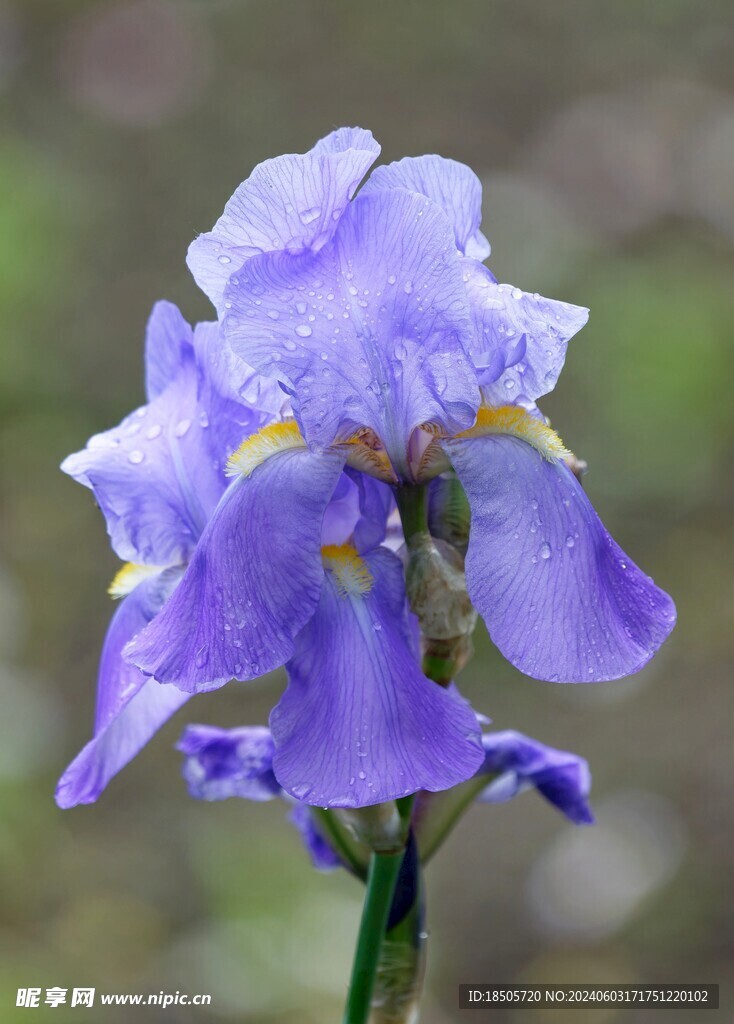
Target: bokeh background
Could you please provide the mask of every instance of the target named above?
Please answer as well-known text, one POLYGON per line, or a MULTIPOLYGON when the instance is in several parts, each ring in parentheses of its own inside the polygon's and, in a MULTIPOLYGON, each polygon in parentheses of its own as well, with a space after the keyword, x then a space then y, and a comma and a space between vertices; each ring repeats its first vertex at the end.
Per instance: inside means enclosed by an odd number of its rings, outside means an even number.
MULTIPOLYGON (((732 742, 733 612, 734 63, 734 11, 728 0, 446 2, 352 3, 333 0, 0 0, 0 398, 2 517, 0 560, 0 1020, 16 1021, 16 988, 91 985, 99 991, 212 993, 210 1010, 166 1010, 169 1021, 321 1024, 339 1019, 360 904, 360 887, 345 875, 312 872, 280 805, 198 804, 187 799, 173 745, 187 720, 227 725, 264 722, 284 683, 281 674, 195 700, 111 786, 97 806, 61 813, 51 799, 56 778, 90 734, 97 658, 111 607, 104 590, 117 567, 92 497, 57 471, 61 458, 142 401, 142 335, 149 308, 159 296, 177 301, 191 320, 211 316, 183 263, 189 240, 212 225, 230 192, 260 158, 307 147, 337 124, 368 125, 382 142, 384 160, 433 150, 471 163, 485 183, 485 223, 499 280, 592 307, 590 324, 572 344, 566 372, 544 407, 568 444, 590 463, 587 488, 618 540, 677 599, 680 625, 656 662, 633 679, 596 686, 565 687, 528 681, 501 660, 483 632, 461 686, 498 727, 513 727, 590 758, 598 826, 576 830, 532 793, 502 807, 473 809, 429 871, 430 968, 423 1020, 430 1024, 456 1022, 459 981, 720 982, 730 1021, 734 981, 732 742)), ((159 1021, 161 1010, 37 1009, 33 1020, 159 1021)), ((660 1015, 609 1011, 588 1017, 596 1024, 655 1020, 660 1015)), ((559 1014, 495 1013, 500 1024, 559 1014)), ((688 1023, 712 1019, 692 1009, 675 1015, 688 1023)))

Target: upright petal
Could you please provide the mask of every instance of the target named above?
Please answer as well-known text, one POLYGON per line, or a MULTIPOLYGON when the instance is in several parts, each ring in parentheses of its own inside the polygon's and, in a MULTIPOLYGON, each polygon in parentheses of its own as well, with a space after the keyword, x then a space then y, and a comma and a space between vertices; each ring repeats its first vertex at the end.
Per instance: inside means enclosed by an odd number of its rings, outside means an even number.
POLYGON ((256 167, 248 179, 237 188, 211 232, 199 236, 189 247, 187 263, 197 283, 219 310, 228 279, 251 257, 260 253, 279 251, 299 253, 309 250, 318 251, 332 236, 343 212, 362 178, 379 154, 380 148, 368 130, 343 128, 322 139, 309 153, 286 155, 267 160, 256 167))
POLYGON ((422 675, 409 641, 402 567, 397 557, 383 548, 361 560, 353 548, 324 549, 328 571, 316 613, 297 639, 295 653, 288 665, 289 686, 270 717, 276 748, 273 765, 278 782, 299 801, 319 806, 359 807, 390 800, 421 789, 444 790, 472 776, 483 760, 476 720, 469 706, 453 691, 445 690, 422 675))
POLYGON ((149 401, 154 400, 171 384, 181 369, 184 359, 191 353, 193 338, 192 329, 175 304, 167 301, 159 301, 154 306, 147 324, 145 344, 146 394, 149 401))
POLYGON ((244 727, 227 730, 211 726, 191 725, 186 728, 176 748, 185 755, 183 771, 191 796, 201 800, 212 801, 238 797, 258 802, 268 801, 282 794, 272 770, 274 746, 270 731, 264 727, 244 727))
POLYGON ((497 775, 478 798, 484 802, 505 802, 530 787, 534 787, 551 803, 576 824, 591 824, 594 820, 588 801, 591 784, 591 777, 587 761, 571 753, 547 746, 518 732, 508 731, 484 734, 482 740, 485 752, 485 760, 480 772, 497 775))
POLYGON ((280 418, 287 409, 287 398, 275 380, 258 374, 234 354, 221 333, 220 324, 216 323, 198 323, 194 333, 194 343, 199 380, 198 388, 199 422, 207 427, 209 447, 219 469, 223 471, 228 457, 239 447, 243 440, 276 418, 280 418))
POLYGON ((472 356, 482 390, 484 400, 489 404, 500 404, 519 401, 530 403, 553 390, 564 363, 568 342, 588 321, 589 309, 525 292, 508 284, 498 284, 490 271, 475 261, 466 259, 464 263, 464 275, 474 326, 472 356))
POLYGON ((343 458, 333 453, 314 455, 303 446, 282 450, 233 482, 209 521, 182 580, 166 607, 136 639, 126 652, 133 663, 157 679, 193 692, 217 688, 233 678, 252 679, 283 664, 293 653, 295 636, 310 618, 318 602, 323 577, 320 550, 322 516, 342 470, 343 458))
POLYGON ((562 461, 546 458, 531 444, 516 437, 492 435, 448 442, 446 448, 472 509, 466 567, 467 587, 473 603, 486 622, 493 642, 518 669, 535 678, 566 682, 610 680, 634 673, 648 662, 672 630, 675 620, 674 603, 625 554, 606 531, 577 480, 562 461))
POLYGON ((150 403, 130 415, 117 427, 91 438, 86 449, 67 458, 61 468, 78 481, 92 489, 105 517, 113 548, 123 560, 162 566, 183 563, 193 548, 207 519, 224 489, 223 466, 216 466, 207 433, 208 420, 203 420, 197 398, 197 370, 192 349, 184 358, 174 381, 150 403))
POLYGON ((189 695, 172 686, 163 686, 123 660, 121 652, 126 643, 142 629, 158 611, 178 578, 176 571, 169 571, 142 583, 121 603, 112 619, 104 645, 99 670, 96 717, 94 737, 83 749, 65 771, 57 787, 56 800, 60 807, 66 808, 95 801, 110 781, 142 748, 162 725, 189 699, 189 695))
POLYGON ((482 187, 479 178, 469 167, 457 161, 431 154, 415 158, 409 157, 375 169, 363 188, 362 194, 388 189, 401 188, 424 195, 442 208, 452 223, 457 248, 461 253, 479 260, 485 260, 490 254, 490 244, 479 229, 482 217, 482 187))
POLYGON ((478 400, 476 377, 466 356, 471 334, 460 263, 448 220, 436 205, 416 194, 398 190, 358 197, 345 212, 333 241, 318 254, 287 258, 277 253, 251 259, 231 281, 226 296, 231 308, 222 325, 234 351, 261 372, 278 378, 291 392, 308 443, 323 447, 363 426, 373 429, 384 443, 394 464, 401 467, 411 432, 421 423, 433 420, 452 432, 472 423, 478 400))
POLYGON ((388 517, 394 505, 394 500, 389 486, 373 478, 347 468, 340 478, 324 516, 322 531, 322 545, 339 545, 352 542, 361 554, 379 545, 385 537, 388 517))

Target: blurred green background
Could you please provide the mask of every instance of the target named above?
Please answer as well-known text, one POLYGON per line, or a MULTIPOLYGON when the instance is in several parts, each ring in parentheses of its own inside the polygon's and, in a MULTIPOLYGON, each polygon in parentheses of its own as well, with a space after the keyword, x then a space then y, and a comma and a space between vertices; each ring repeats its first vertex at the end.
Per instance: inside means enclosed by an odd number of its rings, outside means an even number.
MULTIPOLYGON (((633 679, 594 687, 562 687, 527 680, 502 661, 482 632, 461 686, 499 728, 512 727, 589 757, 597 828, 577 831, 531 793, 503 807, 473 809, 429 871, 430 960, 425 1024, 456 1022, 459 981, 720 982, 728 1021, 734 984, 732 681, 734 677, 733 453, 734 221, 734 11, 728 0, 446 2, 356 3, 321 0, 0 0, 0 282, 1 342, 0 759, 0 1021, 17 1021, 16 988, 91 985, 104 992, 211 992, 210 1010, 167 1009, 167 1021, 324 1024, 339 1019, 358 916, 361 889, 345 874, 313 873, 279 805, 199 804, 187 799, 173 745, 187 720, 227 725, 264 722, 284 683, 281 674, 194 700, 111 786, 97 806, 61 813, 51 799, 57 776, 90 735, 97 658, 111 607, 104 591, 117 566, 91 495, 58 472, 59 460, 142 401, 142 330, 154 299, 175 299, 191 320, 211 316, 183 263, 188 241, 211 226, 234 188, 263 157, 306 148, 337 124, 368 125, 383 144, 384 160, 433 150, 468 162, 481 175, 492 268, 501 280, 591 307, 591 323, 571 345, 567 371, 543 407, 570 446, 590 463, 587 489, 618 540, 677 599, 680 625, 655 663, 633 679)), ((160 1009, 118 1010, 37 1009, 32 1020, 159 1021, 160 1009)), ((594 1023, 654 1021, 660 1015, 609 1011, 588 1016, 594 1023)), ((500 1024, 559 1016, 509 1012, 494 1014, 500 1024)), ((686 1022, 712 1019, 692 1009, 675 1015, 686 1022)))

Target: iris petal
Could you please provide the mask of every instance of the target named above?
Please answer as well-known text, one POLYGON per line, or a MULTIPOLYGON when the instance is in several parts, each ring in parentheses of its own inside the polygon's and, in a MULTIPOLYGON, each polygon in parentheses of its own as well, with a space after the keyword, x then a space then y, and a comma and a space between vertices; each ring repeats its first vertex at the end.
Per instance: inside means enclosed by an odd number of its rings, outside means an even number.
POLYGON ((191 353, 193 345, 193 331, 175 304, 167 301, 159 301, 154 306, 147 324, 145 344, 146 392, 149 402, 159 396, 176 377, 186 356, 191 353))
POLYGON ((237 188, 211 232, 199 236, 189 247, 187 263, 197 283, 220 311, 227 280, 251 257, 260 253, 279 251, 298 253, 321 248, 333 235, 340 217, 364 175, 379 154, 380 148, 368 130, 344 128, 332 133, 305 154, 290 154, 267 160, 256 167, 248 179, 237 188))
POLYGON ((642 668, 666 639, 676 621, 674 603, 628 557, 606 531, 581 486, 563 462, 548 460, 526 442, 507 436, 490 436, 448 442, 445 447, 471 506, 471 528, 466 563, 467 586, 472 602, 486 621, 492 640, 511 663, 531 677, 563 682, 596 681, 623 677, 642 668))
POLYGON ((163 686, 123 660, 121 653, 125 644, 143 628, 159 610, 180 574, 169 570, 160 576, 140 584, 119 606, 111 622, 104 645, 99 670, 96 717, 94 738, 87 744, 65 771, 57 787, 56 800, 60 807, 66 808, 95 801, 110 781, 142 748, 162 725, 189 699, 189 695, 172 686, 163 686))
POLYGON ((280 795, 281 790, 272 772, 273 741, 269 730, 261 726, 239 728, 227 730, 205 725, 190 725, 185 730, 176 748, 185 755, 183 773, 192 797, 203 800, 212 801, 236 797, 259 802, 268 801, 280 795))
POLYGON ((479 796, 480 801, 495 803, 511 799, 527 788, 534 787, 552 804, 576 824, 591 824, 594 820, 588 801, 591 779, 587 761, 574 754, 547 746, 518 732, 508 730, 483 735, 482 740, 485 752, 485 762, 480 771, 498 775, 479 796))
POLYGON ((337 483, 344 459, 335 453, 316 455, 303 448, 281 451, 232 484, 209 521, 182 580, 164 609, 127 649, 130 660, 148 674, 192 692, 215 689, 233 678, 252 679, 283 664, 292 655, 295 636, 310 618, 318 602, 323 576, 320 552, 321 526, 325 508, 337 483))
POLYGON ((479 178, 469 167, 457 161, 432 154, 413 158, 409 157, 375 168, 362 190, 362 194, 396 188, 400 188, 415 192, 427 197, 440 206, 448 216, 454 230, 456 245, 461 253, 479 260, 485 260, 490 254, 490 244, 479 229, 481 221, 482 187, 479 178))
POLYGON ((588 321, 589 309, 525 292, 508 284, 498 284, 489 270, 473 260, 465 259, 463 263, 466 287, 474 325, 474 338, 472 354, 485 402, 498 405, 520 400, 528 404, 553 390, 564 364, 568 342, 588 321))
POLYGON ((91 438, 84 450, 68 457, 61 468, 79 482, 91 488, 105 516, 113 548, 122 560, 157 565, 177 564, 186 560, 225 486, 223 466, 216 467, 206 426, 202 423, 197 397, 198 377, 192 353, 187 355, 174 381, 148 405, 131 414, 118 427, 91 438))
POLYGON ((343 216, 333 241, 316 256, 286 257, 278 252, 251 259, 231 281, 226 296, 231 307, 222 324, 234 352, 261 372, 279 379, 294 395, 294 406, 308 443, 322 447, 365 426, 375 431, 396 466, 403 464, 408 440, 415 427, 427 421, 439 423, 452 433, 472 424, 479 399, 476 378, 466 354, 472 339, 460 263, 449 222, 438 206, 415 194, 397 190, 357 197, 343 216))
POLYGON ((294 656, 288 664, 289 686, 271 715, 271 727, 276 745, 273 768, 282 788, 303 802, 319 806, 360 807, 396 798, 419 789, 444 790, 472 776, 483 761, 475 714, 454 690, 445 690, 423 676, 411 647, 401 562, 391 553, 381 548, 363 560, 373 586, 363 574, 352 591, 328 572, 316 613, 297 639, 294 656))

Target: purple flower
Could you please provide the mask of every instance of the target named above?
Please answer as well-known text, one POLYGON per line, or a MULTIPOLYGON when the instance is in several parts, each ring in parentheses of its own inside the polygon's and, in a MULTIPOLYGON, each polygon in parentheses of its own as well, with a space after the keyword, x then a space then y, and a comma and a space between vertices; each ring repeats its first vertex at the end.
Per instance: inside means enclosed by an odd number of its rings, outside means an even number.
POLYGON ((273 381, 254 382, 254 371, 232 366, 214 325, 200 325, 193 333, 175 308, 162 303, 154 311, 148 331, 147 362, 149 404, 66 462, 63 468, 95 491, 118 554, 136 561, 123 569, 112 587, 116 595, 127 594, 111 624, 101 662, 95 735, 61 778, 56 798, 63 807, 96 799, 108 782, 194 692, 215 689, 235 677, 250 679, 287 662, 290 684, 273 714, 278 785, 312 804, 356 806, 388 800, 420 788, 444 789, 473 775, 483 756, 472 712, 456 693, 446 691, 422 675, 399 559, 381 545, 393 500, 387 485, 345 468, 341 455, 315 456, 300 442, 292 420, 272 419, 285 396, 273 381), (246 407, 226 394, 232 385, 258 395, 260 408, 246 407), (139 656, 135 667, 121 655, 131 641, 139 656), (189 657, 193 671, 184 677, 174 669, 189 657), (231 483, 227 480, 227 455, 237 471, 231 483), (355 729, 354 706, 360 701, 360 725, 355 729), (180 589, 182 576, 199 584, 180 589), (250 470, 264 452, 271 457, 250 470))
MULTIPOLYGON (((291 663, 291 687, 274 717, 275 734, 303 739, 292 714, 294 693, 320 710, 315 680, 336 667, 326 659, 305 658, 312 679, 301 681, 302 630, 322 645, 321 621, 343 628, 324 588, 322 521, 346 465, 394 485, 411 486, 453 468, 471 505, 471 531, 466 566, 468 592, 501 652, 520 670, 537 678, 561 681, 609 680, 637 671, 653 656, 674 625, 675 606, 611 539, 566 463, 568 452, 534 405, 556 383, 569 339, 586 322, 587 310, 499 284, 478 260, 489 248, 479 230, 481 189, 474 172, 455 162, 429 155, 378 168, 355 199, 349 199, 378 150, 368 132, 341 128, 308 152, 267 161, 238 189, 212 233, 192 244, 188 265, 221 309, 224 334, 236 356, 279 383, 291 398, 295 421, 264 429, 229 460, 235 482, 211 518, 173 600, 128 649, 130 660, 157 678, 195 692, 291 663), (244 625, 239 647, 219 624, 227 616, 244 625)), ((371 569, 358 550, 363 577, 374 579, 374 594, 393 587, 384 557, 371 569)), ((388 629, 366 647, 397 665, 403 656, 392 649, 399 631, 388 629)), ((374 620, 372 586, 358 595, 354 585, 348 599, 374 620)), ((278 756, 284 773, 297 764, 296 754, 278 756)), ((329 714, 340 715, 338 700, 327 702, 329 714)))
POLYGON ((177 746, 185 756, 183 771, 191 796, 201 800, 212 801, 236 797, 261 802, 281 797, 293 806, 288 817, 296 826, 315 867, 327 871, 339 866, 342 862, 317 828, 309 807, 293 799, 279 786, 273 771, 273 757, 275 746, 272 735, 266 727, 245 727, 227 730, 201 725, 190 725, 184 732, 177 746))
POLYGON ((481 262, 490 249, 481 231, 481 185, 469 167, 432 155, 378 167, 355 198, 356 189, 380 150, 368 131, 344 128, 323 139, 309 153, 266 160, 238 189, 211 233, 199 237, 189 249, 189 267, 217 308, 221 323, 190 329, 173 306, 158 304, 149 325, 147 355, 148 405, 63 464, 65 469, 96 492, 116 553, 135 564, 115 584, 126 597, 110 627, 101 664, 95 737, 62 777, 57 800, 64 806, 92 800, 186 697, 287 666, 288 686, 271 715, 273 779, 296 800, 324 807, 361 807, 414 792, 444 790, 473 777, 486 757, 473 713, 454 687, 443 689, 422 674, 416 626, 406 598, 403 567, 386 540, 394 489, 420 487, 444 472, 457 476, 472 513, 466 561, 467 590, 501 652, 523 672, 545 680, 586 681, 621 677, 644 666, 674 626, 675 606, 611 539, 567 464, 569 454, 535 405, 557 382, 569 339, 586 323, 587 310, 499 284, 481 262))
MULTIPOLYGON (((247 435, 272 418, 274 410, 284 402, 282 392, 271 382, 265 382, 260 393, 260 408, 248 407, 225 396, 216 385, 222 362, 217 324, 200 324, 193 331, 173 304, 161 302, 154 307, 148 324, 146 342, 146 384, 148 403, 126 418, 121 425, 91 439, 86 449, 65 459, 62 469, 92 490, 105 516, 113 548, 127 562, 114 581, 110 593, 122 599, 110 625, 103 648, 99 671, 94 736, 66 770, 57 787, 57 801, 62 808, 96 800, 111 778, 125 766, 190 695, 174 686, 164 686, 123 659, 122 648, 159 612, 178 583, 206 523, 227 485, 224 469, 228 453, 247 435)), ((255 374, 240 363, 238 369, 240 386, 245 387, 255 374)), ((228 374, 231 383, 239 378, 228 374)))
POLYGON ((591 776, 587 762, 576 755, 547 746, 518 732, 508 731, 483 734, 482 741, 485 752, 485 760, 480 772, 496 776, 478 798, 483 802, 496 803, 508 801, 529 788, 534 788, 552 804, 576 824, 591 824, 594 820, 588 801, 591 783, 591 776))

